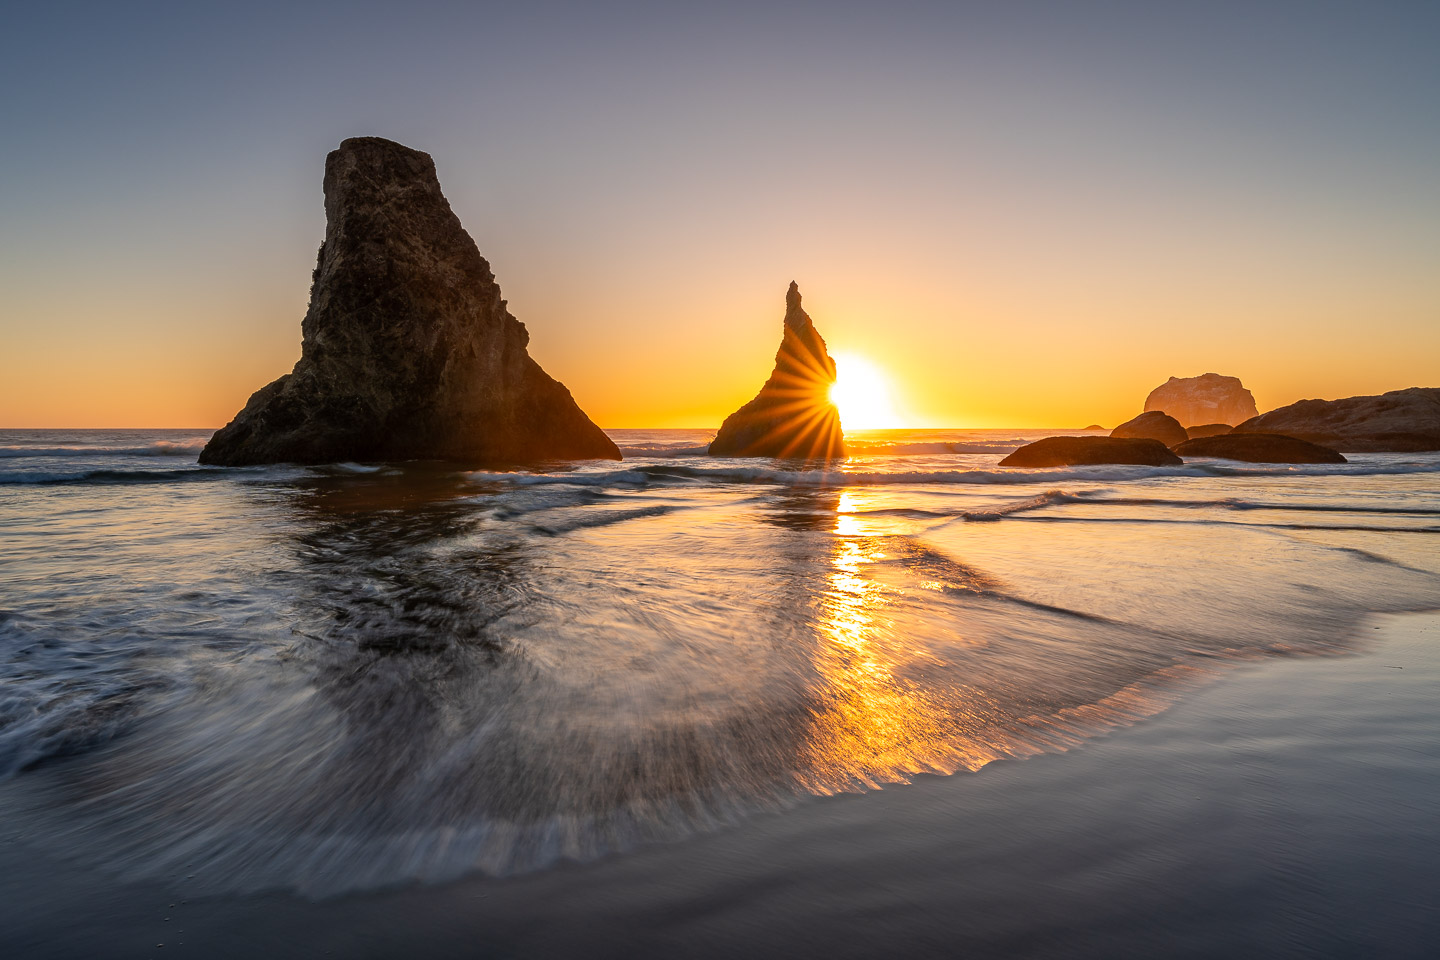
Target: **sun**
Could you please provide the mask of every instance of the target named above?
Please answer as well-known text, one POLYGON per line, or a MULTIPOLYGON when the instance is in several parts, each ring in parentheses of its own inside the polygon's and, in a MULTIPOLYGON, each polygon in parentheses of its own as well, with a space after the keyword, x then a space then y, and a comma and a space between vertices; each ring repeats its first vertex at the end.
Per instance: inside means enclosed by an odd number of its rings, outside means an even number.
POLYGON ((835 355, 837 378, 829 393, 830 400, 838 408, 843 428, 847 430, 875 429, 902 426, 902 420, 893 407, 888 383, 882 371, 865 359, 851 355, 835 355))

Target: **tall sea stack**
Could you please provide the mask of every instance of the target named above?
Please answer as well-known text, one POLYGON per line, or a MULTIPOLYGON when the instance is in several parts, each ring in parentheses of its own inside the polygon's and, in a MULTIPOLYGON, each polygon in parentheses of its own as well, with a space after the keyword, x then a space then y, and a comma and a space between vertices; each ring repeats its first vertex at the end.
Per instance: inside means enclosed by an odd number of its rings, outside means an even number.
POLYGON ((509 312, 488 264, 443 197, 431 156, 383 138, 349 138, 327 156, 323 188, 327 221, 303 326, 302 355, 291 372, 254 393, 240 414, 213 436, 200 455, 201 463, 227 465, 418 459, 519 462, 547 459, 621 458, 617 447, 579 408, 564 385, 548 376, 527 353, 528 332, 509 312))
POLYGON ((755 398, 727 418, 709 447, 709 455, 732 457, 839 458, 844 456, 843 435, 838 411, 828 396, 837 374, 824 341, 802 307, 797 284, 792 282, 787 293, 783 336, 772 373, 755 398))

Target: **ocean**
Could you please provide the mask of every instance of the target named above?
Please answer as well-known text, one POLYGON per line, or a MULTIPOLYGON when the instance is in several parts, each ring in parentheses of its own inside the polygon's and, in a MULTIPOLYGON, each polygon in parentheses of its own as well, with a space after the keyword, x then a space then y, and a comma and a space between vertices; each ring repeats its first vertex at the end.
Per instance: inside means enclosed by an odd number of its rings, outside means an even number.
MULTIPOLYGON (((941 777, 958 804, 996 761, 1051 755, 1074 771, 1099 736, 1148 724, 1244 664, 1365 653, 1379 616, 1440 609, 1440 454, 1354 454, 1347 465, 1288 466, 1193 460, 1180 467, 999 468, 998 460, 1023 442, 1066 431, 869 431, 849 437, 851 457, 840 466, 705 458, 709 431, 611 430, 625 461, 555 464, 518 472, 427 463, 213 468, 194 462, 209 431, 0 431, 0 803, 12 843, 116 884, 181 884, 193 898, 294 897, 326 903, 402 889, 457 889, 460 881, 511 884, 665 854, 673 864, 714 836, 817 830, 838 794, 873 811, 898 809, 891 793, 923 795, 941 777)), ((955 871, 988 870, 1001 886, 1050 854, 1015 841, 1015 863, 955 863, 955 871)), ((884 865, 886 854, 868 847, 849 871, 884 865)), ((713 890, 677 910, 707 910, 713 890)))

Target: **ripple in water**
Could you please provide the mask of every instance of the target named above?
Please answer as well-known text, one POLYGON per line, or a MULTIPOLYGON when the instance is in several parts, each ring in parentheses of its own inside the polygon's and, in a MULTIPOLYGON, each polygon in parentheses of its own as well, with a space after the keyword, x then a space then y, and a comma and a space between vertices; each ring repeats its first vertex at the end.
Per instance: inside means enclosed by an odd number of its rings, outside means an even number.
MULTIPOLYGON (((49 491, 46 541, 18 559, 39 572, 8 594, 0 635, 7 689, 0 707, 0 754, 13 774, 5 788, 43 842, 131 876, 191 875, 217 889, 294 888, 315 895, 482 870, 503 875, 682 835, 815 795, 868 789, 1071 745, 1158 709, 1188 681, 1227 661, 1266 654, 1339 650, 1364 612, 1435 606, 1440 582, 1434 572, 1283 524, 1234 525, 1227 499, 1177 510, 1173 498, 1103 499, 1103 489, 1034 496, 1033 487, 963 498, 922 487, 800 489, 700 482, 659 488, 512 481, 415 471, 185 486, 181 493, 49 491)), ((1385 537, 1431 537, 1421 514, 1415 527, 1385 537)))

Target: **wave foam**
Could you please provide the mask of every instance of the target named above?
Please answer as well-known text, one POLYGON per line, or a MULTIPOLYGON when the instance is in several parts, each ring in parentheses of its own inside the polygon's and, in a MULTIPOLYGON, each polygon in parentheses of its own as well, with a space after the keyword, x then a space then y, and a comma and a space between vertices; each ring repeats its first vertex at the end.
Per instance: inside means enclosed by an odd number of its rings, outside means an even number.
POLYGON ((964 519, 973 522, 994 521, 1012 514, 1041 508, 1061 503, 1080 502, 1082 498, 1057 489, 1023 500, 1001 505, 964 512, 959 515, 964 519))
POLYGON ((619 449, 625 458, 670 458, 707 456, 709 444, 696 445, 683 443, 675 444, 647 444, 620 445, 619 449))
POLYGON ((1217 461, 1162 467, 1108 465, 1047 468, 988 468, 937 470, 898 470, 788 469, 780 461, 738 460, 712 466, 683 464, 643 465, 612 471, 539 474, 474 472, 468 475, 475 480, 525 485, 566 484, 593 486, 709 481, 816 487, 867 485, 1050 484, 1068 481, 1126 481, 1176 477, 1315 476, 1362 476, 1440 472, 1440 460, 1320 465, 1257 464, 1217 461))
POLYGON ((197 456, 205 446, 204 442, 185 443, 164 441, 158 441, 141 446, 117 446, 83 445, 50 446, 8 445, 0 446, 0 459, 43 457, 84 457, 129 456, 161 457, 176 456, 197 456))

